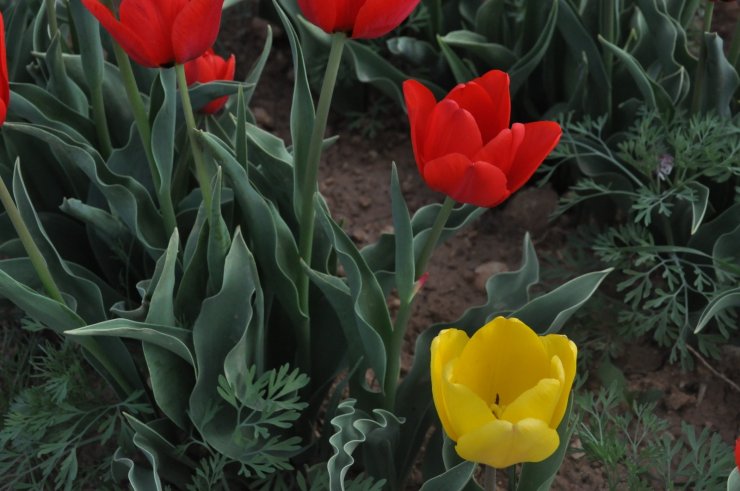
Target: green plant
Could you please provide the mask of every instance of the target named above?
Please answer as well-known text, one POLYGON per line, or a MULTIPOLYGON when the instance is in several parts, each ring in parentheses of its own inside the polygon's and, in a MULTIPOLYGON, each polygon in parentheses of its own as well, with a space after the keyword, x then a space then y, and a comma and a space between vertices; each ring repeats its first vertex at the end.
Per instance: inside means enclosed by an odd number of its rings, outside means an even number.
POLYGON ((590 235, 590 248, 603 262, 620 270, 623 276, 616 289, 623 295, 624 307, 619 314, 621 333, 632 338, 648 333, 662 345, 672 347, 671 360, 690 361, 686 345, 694 340, 704 355, 718 356, 718 345, 737 335, 732 309, 717 311, 713 318, 714 333, 703 332, 693 336, 705 308, 734 289, 740 275, 740 264, 731 244, 739 229, 735 191, 740 169, 740 129, 737 118, 730 120, 712 115, 687 116, 681 112, 666 122, 655 111, 642 111, 633 127, 619 137, 605 142, 603 130, 606 119, 586 120, 582 123, 566 122, 562 146, 556 151, 564 162, 575 162, 579 170, 588 177, 576 183, 562 200, 557 215, 589 200, 600 199, 600 203, 611 202, 623 216, 623 222, 604 227, 590 235))
POLYGON ((625 488, 632 490, 645 489, 689 489, 704 490, 721 489, 733 464, 731 448, 717 434, 704 427, 698 435, 695 428, 685 422, 681 424, 681 434, 677 439, 668 432, 669 423, 655 414, 655 403, 633 403, 628 407, 615 383, 606 388, 601 388, 598 393, 584 394, 576 399, 577 410, 580 411, 576 432, 582 447, 573 450, 584 452, 589 459, 603 464, 610 490, 625 488))

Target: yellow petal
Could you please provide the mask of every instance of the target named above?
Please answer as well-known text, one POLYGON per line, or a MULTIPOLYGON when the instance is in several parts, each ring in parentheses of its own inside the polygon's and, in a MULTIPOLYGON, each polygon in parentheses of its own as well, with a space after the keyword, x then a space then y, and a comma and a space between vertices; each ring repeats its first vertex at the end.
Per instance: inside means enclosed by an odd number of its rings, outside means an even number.
POLYGON ((469 340, 467 334, 463 331, 455 329, 445 329, 438 334, 434 339, 431 346, 431 378, 433 398, 436 409, 446 433, 454 440, 458 437, 453 433, 448 411, 442 393, 442 387, 445 367, 453 360, 458 357, 469 340))
POLYGON ((501 418, 512 423, 517 423, 522 420, 529 418, 539 419, 549 426, 554 412, 560 399, 561 389, 561 381, 556 379, 549 378, 541 380, 533 387, 524 392, 514 401, 505 408, 501 418))
POLYGON ((493 413, 486 402, 466 386, 452 382, 452 374, 456 368, 455 364, 459 363, 459 359, 450 361, 445 369, 441 393, 447 410, 447 416, 450 428, 449 430, 445 429, 452 440, 457 441, 460 436, 470 432, 475 432, 478 428, 495 420, 493 413))
POLYGON ((530 418, 522 420, 515 424, 501 420, 496 420, 472 432, 461 436, 455 448, 459 456, 466 460, 482 463, 497 468, 503 468, 522 462, 539 462, 550 456, 559 447, 559 438, 557 432, 542 421, 530 418))
POLYGON ((576 345, 565 336, 552 334, 542 337, 542 342, 550 357, 555 356, 561 361, 564 373, 564 380, 559 402, 553 414, 550 426, 556 428, 560 423, 564 415, 576 372, 577 349, 576 345))
POLYGON ((550 359, 540 338, 534 331, 517 319, 509 319, 498 317, 487 324, 476 332, 462 351, 455 369, 453 381, 469 387, 490 405, 498 399, 502 406, 508 405, 526 390, 535 386, 539 380, 549 377, 550 359))

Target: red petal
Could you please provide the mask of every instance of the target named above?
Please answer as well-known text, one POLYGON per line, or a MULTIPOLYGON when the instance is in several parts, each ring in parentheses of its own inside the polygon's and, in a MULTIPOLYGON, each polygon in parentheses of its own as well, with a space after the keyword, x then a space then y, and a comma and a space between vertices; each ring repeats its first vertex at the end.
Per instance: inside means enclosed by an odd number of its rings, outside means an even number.
MULTIPOLYGON (((466 84, 459 84, 444 98, 456 101, 460 107, 470 112, 473 116, 481 133, 482 140, 486 143, 499 134, 502 129, 499 125, 501 117, 497 112, 500 108, 495 104, 490 95, 483 87, 474 81, 466 84)), ((508 113, 507 120, 504 127, 508 126, 508 113)))
POLYGON ((403 83, 403 90, 410 124, 412 144, 414 153, 420 173, 423 173, 423 168, 424 162, 421 155, 421 145, 424 140, 424 133, 428 125, 429 117, 436 104, 436 100, 432 92, 420 83, 414 80, 408 80, 403 83))
POLYGON ((360 10, 366 2, 366 0, 341 0, 337 2, 337 11, 334 31, 338 31, 351 32, 355 26, 357 17, 360 10))
MULTIPOLYGON (((84 5, 98 20, 101 24, 130 57, 136 62, 146 67, 157 67, 163 64, 162 58, 167 56, 162 54, 161 49, 169 50, 169 40, 163 47, 158 39, 159 33, 151 29, 151 21, 147 15, 139 15, 143 12, 148 12, 152 7, 149 1, 143 0, 124 0, 121 5, 121 16, 130 8, 131 19, 133 19, 132 28, 117 19, 109 9, 97 0, 82 0, 84 5), (138 32, 145 32, 154 39, 146 43, 139 37, 138 32)), ((157 12, 156 18, 160 17, 157 12)))
POLYGON ((431 113, 426 131, 422 142, 422 158, 427 161, 452 153, 459 153, 471 158, 481 149, 482 143, 480 132, 472 115, 466 110, 459 108, 458 104, 451 100, 444 100, 437 104, 431 113))
POLYGON ((738 438, 735 443, 735 459, 736 467, 740 468, 740 438, 738 438))
POLYGON ((220 76, 220 80, 233 81, 235 76, 235 57, 232 53, 226 62, 222 72, 220 76))
POLYGON ((476 154, 474 158, 477 160, 489 162, 501 169, 503 173, 508 175, 518 148, 522 142, 524 137, 524 126, 519 123, 515 123, 511 129, 506 129, 502 131, 476 154))
POLYGON ((431 188, 447 195, 459 202, 472 204, 483 207, 493 207, 505 200, 509 195, 506 176, 496 167, 486 162, 473 162, 465 156, 460 154, 450 154, 438 159, 428 162, 424 170, 424 179, 431 188))
POLYGON ((491 70, 484 75, 468 83, 478 85, 486 91, 491 99, 495 109, 488 119, 487 124, 493 135, 509 127, 511 106, 509 87, 509 77, 507 73, 499 70, 491 70))
POLYGON ((338 3, 344 0, 298 0, 298 5, 306 19, 328 33, 334 32, 337 23, 336 21, 339 8, 338 3))
POLYGON ((173 47, 176 63, 181 64, 200 56, 215 43, 219 30, 223 5, 223 0, 190 0, 179 13, 172 27, 171 42, 173 47))
POLYGON ((528 181, 547 156, 559 142, 562 132, 560 127, 556 122, 543 121, 524 124, 524 134, 522 143, 518 148, 514 157, 511 169, 507 174, 509 182, 508 189, 512 192, 517 190, 528 181))
POLYGON ((352 35, 353 38, 371 39, 383 36, 400 25, 418 5, 419 0, 366 0, 357 14, 352 35))
POLYGON ((7 64, 6 46, 5 39, 4 19, 0 11, 0 126, 5 122, 10 95, 9 88, 9 82, 7 64))

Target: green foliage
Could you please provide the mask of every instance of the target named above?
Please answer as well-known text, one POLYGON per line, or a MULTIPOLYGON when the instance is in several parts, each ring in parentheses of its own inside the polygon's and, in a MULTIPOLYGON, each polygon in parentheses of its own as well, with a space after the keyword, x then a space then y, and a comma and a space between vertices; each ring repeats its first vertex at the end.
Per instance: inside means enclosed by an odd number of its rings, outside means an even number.
POLYGON ((697 434, 696 429, 683 421, 681 425, 681 435, 677 438, 668 432, 669 423, 655 414, 655 404, 634 402, 628 410, 621 401, 621 396, 617 385, 613 384, 606 388, 601 388, 597 394, 591 393, 578 397, 576 403, 581 413, 576 432, 582 446, 578 451, 583 451, 589 459, 603 464, 610 490, 626 488, 631 490, 650 489, 690 489, 703 490, 722 489, 726 478, 733 466, 732 449, 707 427, 697 434))
POLYGON ((105 459, 92 459, 97 464, 91 464, 90 456, 108 451, 116 443, 123 425, 122 410, 134 414, 145 414, 151 410, 148 405, 135 402, 139 394, 132 394, 131 398, 118 402, 112 394, 106 393, 95 377, 86 367, 78 349, 72 343, 64 342, 59 347, 47 342, 40 346, 39 353, 30 360, 30 384, 18 392, 3 418, 0 428, 0 473, 3 477, 3 486, 13 489, 77 489, 88 486, 97 488, 110 487, 109 462, 105 459))
MULTIPOLYGON (((610 200, 624 218, 624 223, 612 225, 593 232, 586 242, 602 262, 619 270, 623 276, 617 286, 625 304, 619 313, 621 334, 632 337, 650 334, 662 345, 672 347, 671 359, 689 362, 686 344, 692 342, 699 315, 708 305, 732 290, 740 277, 740 263, 736 254, 726 248, 740 223, 734 210, 735 188, 740 171, 740 127, 736 121, 710 115, 689 117, 680 113, 666 123, 655 111, 643 111, 633 127, 618 138, 606 142, 603 137, 604 118, 577 123, 566 122, 562 144, 556 152, 566 162, 574 162, 587 177, 575 184, 561 202, 557 215, 593 199, 610 200)), ((714 331, 697 333, 695 341, 703 354, 718 357, 718 345, 736 335, 735 311, 728 308, 712 313, 714 331)))

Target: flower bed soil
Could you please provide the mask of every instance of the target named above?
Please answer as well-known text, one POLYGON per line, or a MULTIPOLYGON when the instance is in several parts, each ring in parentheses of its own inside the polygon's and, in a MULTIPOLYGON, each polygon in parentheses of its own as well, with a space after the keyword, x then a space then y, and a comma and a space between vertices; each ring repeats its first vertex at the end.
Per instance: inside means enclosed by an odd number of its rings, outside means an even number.
MULTIPOLYGON (((404 351, 404 368, 411 363, 416 335, 430 325, 458 318, 468 307, 482 303, 485 299, 484 282, 494 272, 519 267, 524 232, 530 232, 540 258, 557 262, 566 245, 565 236, 578 225, 564 220, 549 224, 546 217, 554 210, 558 197, 552 189, 530 187, 519 192, 504 205, 487 213, 477 222, 443 244, 435 253, 430 263, 429 278, 417 300, 404 351)), ((328 134, 341 136, 325 155, 321 164, 320 188, 337 220, 359 245, 374 242, 382 232, 392 228, 389 192, 391 162, 397 164, 403 191, 412 211, 423 205, 442 201, 442 196, 429 190, 418 175, 409 140, 406 116, 398 109, 388 116, 375 138, 364 138, 358 130, 348 130, 346 120, 336 114, 330 121, 328 134)), ((699 362, 694 372, 683 372, 678 365, 669 364, 667 350, 661 350, 646 340, 626 347, 623 356, 615 361, 627 378, 629 390, 641 392, 656 390, 662 393, 656 412, 670 421, 672 434, 680 434, 681 421, 718 432, 730 445, 740 433, 740 392, 699 362)), ((288 43, 279 26, 272 25, 275 36, 274 48, 252 102, 252 109, 259 124, 289 141, 289 115, 292 92, 292 65, 288 43)), ((217 51, 222 54, 235 53, 237 57, 237 79, 243 79, 263 45, 268 22, 252 16, 254 6, 246 1, 226 13, 217 51)), ((568 456, 552 489, 573 490, 605 489, 606 481, 601 465, 592 463, 581 453, 573 452, 568 456)), ((727 347, 720 362, 713 362, 712 368, 736 383, 740 380, 740 348, 727 347)), ((592 377, 586 388, 599 390, 599 383, 592 377)), ((609 323, 612 319, 598 318, 594 323, 609 323)), ((725 13, 723 24, 731 21, 725 13)), ((418 481, 408 489, 418 489, 418 481)))

